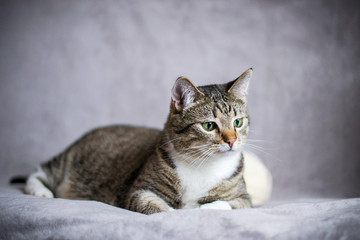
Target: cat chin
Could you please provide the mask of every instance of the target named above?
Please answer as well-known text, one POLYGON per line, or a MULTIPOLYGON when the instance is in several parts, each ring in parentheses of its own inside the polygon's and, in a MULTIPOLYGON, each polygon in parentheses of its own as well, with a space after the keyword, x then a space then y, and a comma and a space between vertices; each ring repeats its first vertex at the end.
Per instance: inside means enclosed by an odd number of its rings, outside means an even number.
POLYGON ((219 145, 219 151, 218 153, 222 154, 227 153, 225 154, 238 153, 242 151, 242 144, 236 143, 238 144, 234 144, 231 148, 226 144, 219 145))
POLYGON ((226 156, 238 154, 241 150, 240 148, 236 149, 232 148, 233 149, 230 149, 216 153, 219 155, 226 156))

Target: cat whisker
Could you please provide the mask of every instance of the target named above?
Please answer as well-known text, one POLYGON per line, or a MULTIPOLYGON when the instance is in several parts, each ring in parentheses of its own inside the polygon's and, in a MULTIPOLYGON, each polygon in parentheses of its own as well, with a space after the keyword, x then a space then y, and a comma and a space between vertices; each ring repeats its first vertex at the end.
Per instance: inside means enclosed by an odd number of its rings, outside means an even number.
POLYGON ((214 150, 214 147, 210 147, 212 148, 207 149, 204 151, 198 156, 191 161, 190 164, 191 165, 193 166, 198 165, 202 162, 202 159, 206 157, 210 152, 214 150))
POLYGON ((264 140, 256 139, 252 139, 248 138, 247 137, 246 142, 250 141, 248 142, 267 142, 264 140))
POLYGON ((266 151, 266 149, 264 149, 261 147, 257 146, 253 144, 247 144, 246 143, 245 148, 249 148, 253 150, 257 151, 271 157, 272 158, 280 162, 282 162, 282 160, 276 156, 266 151))
POLYGON ((206 155, 197 166, 196 168, 198 168, 202 166, 204 165, 202 164, 205 164, 209 158, 213 155, 215 151, 213 150, 209 152, 206 154, 206 155))
POLYGON ((204 153, 202 156, 197 159, 196 160, 198 167, 200 164, 201 166, 203 162, 212 155, 214 155, 212 154, 218 150, 216 146, 213 146, 210 148, 205 152, 204 153))
POLYGON ((206 144, 204 145, 193 147, 192 147, 185 149, 182 150, 181 153, 186 154, 191 153, 195 153, 200 152, 206 150, 210 148, 212 148, 214 147, 209 144, 206 144))
POLYGON ((162 147, 168 144, 181 138, 182 137, 178 137, 178 138, 173 139, 166 142, 159 146, 160 147, 162 147))
POLYGON ((183 161, 187 161, 188 159, 192 159, 192 161, 190 161, 190 164, 192 164, 192 162, 196 161, 197 157, 198 158, 208 150, 207 148, 203 148, 201 149, 187 150, 186 151, 184 150, 179 153, 174 154, 176 158, 177 157, 183 157, 184 155, 188 157, 182 159, 183 161))
POLYGON ((200 153, 208 149, 206 148, 203 148, 199 149, 187 149, 182 151, 178 153, 179 156, 184 155, 197 155, 195 154, 200 153))
POLYGON ((210 144, 206 144, 202 145, 190 147, 184 150, 192 149, 196 149, 205 147, 210 146, 212 145, 210 144))
POLYGON ((249 143, 244 144, 255 148, 257 148, 263 150, 274 150, 271 148, 267 148, 253 144, 249 143))
POLYGON ((202 154, 197 154, 197 156, 195 157, 196 156, 191 156, 196 158, 194 158, 192 159, 191 164, 195 163, 204 156, 210 151, 213 149, 205 149, 200 153, 202 154))

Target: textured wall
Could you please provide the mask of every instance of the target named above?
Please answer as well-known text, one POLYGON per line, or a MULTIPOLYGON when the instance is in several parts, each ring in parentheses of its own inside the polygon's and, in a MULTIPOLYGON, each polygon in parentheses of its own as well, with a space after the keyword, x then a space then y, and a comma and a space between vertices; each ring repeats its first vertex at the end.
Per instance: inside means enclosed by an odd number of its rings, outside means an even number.
POLYGON ((1 178, 5 181, 14 174, 27 174, 39 163, 46 160, 63 149, 82 134, 93 127, 116 123, 127 123, 161 128, 167 116, 171 87, 178 75, 185 75, 196 84, 222 83, 233 79, 249 67, 255 66, 254 75, 250 90, 249 102, 252 119, 252 139, 263 140, 255 143, 262 148, 256 151, 262 157, 273 172, 275 182, 274 199, 294 198, 315 196, 332 197, 360 197, 360 162, 358 150, 360 141, 360 110, 358 105, 360 90, 359 4, 354 1, 265 1, 82 1, 19 1, 9 0, 0 2, 0 134, 1 178))

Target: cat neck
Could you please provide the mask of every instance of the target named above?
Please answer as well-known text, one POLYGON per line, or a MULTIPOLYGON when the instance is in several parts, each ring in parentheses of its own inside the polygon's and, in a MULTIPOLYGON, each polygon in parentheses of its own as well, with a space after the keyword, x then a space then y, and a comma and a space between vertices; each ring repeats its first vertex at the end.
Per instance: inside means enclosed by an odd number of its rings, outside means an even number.
POLYGON ((180 179, 182 191, 182 201, 184 205, 184 208, 193 208, 199 206, 198 199, 205 196, 209 190, 210 190, 223 180, 232 176, 239 168, 241 159, 241 151, 225 153, 226 154, 216 154, 200 164, 192 164, 191 162, 196 159, 187 159, 190 157, 181 155, 174 148, 168 147, 168 152, 174 163, 175 169, 180 179))

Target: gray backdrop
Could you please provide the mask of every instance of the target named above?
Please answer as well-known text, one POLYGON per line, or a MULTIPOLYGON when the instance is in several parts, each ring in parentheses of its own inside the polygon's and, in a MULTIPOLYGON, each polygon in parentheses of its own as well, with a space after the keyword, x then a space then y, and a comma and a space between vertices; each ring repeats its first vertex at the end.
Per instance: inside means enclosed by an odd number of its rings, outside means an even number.
POLYGON ((354 1, 297 1, 278 0, 209 1, 20 1, 0 1, 0 129, 1 133, 0 142, 1 180, 4 184, 10 176, 30 173, 36 165, 56 154, 89 129, 99 126, 118 123, 162 128, 168 113, 171 87, 178 76, 185 75, 198 85, 214 83, 222 83, 232 80, 249 67, 255 67, 249 98, 252 127, 251 138, 258 140, 256 153, 262 157, 273 173, 275 185, 273 199, 317 197, 360 197, 359 130, 360 113, 359 109, 360 89, 359 5, 354 1))

